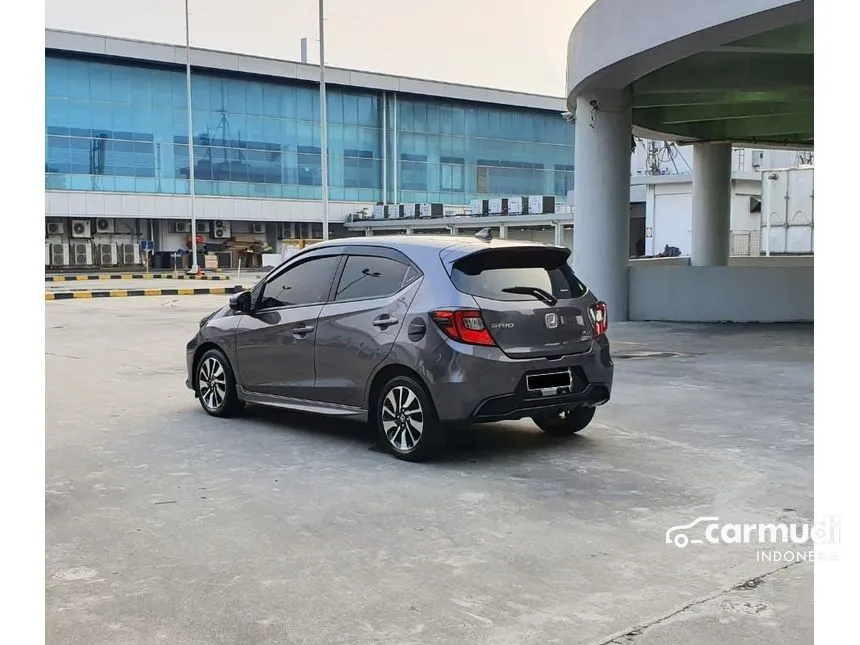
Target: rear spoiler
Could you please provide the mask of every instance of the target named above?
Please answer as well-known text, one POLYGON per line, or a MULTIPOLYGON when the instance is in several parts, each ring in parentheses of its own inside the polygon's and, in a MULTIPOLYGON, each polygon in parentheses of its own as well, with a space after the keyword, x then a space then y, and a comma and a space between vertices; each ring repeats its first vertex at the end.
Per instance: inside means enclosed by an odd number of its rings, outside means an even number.
POLYGON ((456 267, 459 271, 471 275, 477 274, 484 270, 496 268, 515 268, 540 267, 549 270, 554 269, 567 262, 572 252, 568 248, 536 244, 534 245, 486 247, 477 249, 471 252, 457 253, 457 247, 446 249, 441 258, 449 273, 456 267))

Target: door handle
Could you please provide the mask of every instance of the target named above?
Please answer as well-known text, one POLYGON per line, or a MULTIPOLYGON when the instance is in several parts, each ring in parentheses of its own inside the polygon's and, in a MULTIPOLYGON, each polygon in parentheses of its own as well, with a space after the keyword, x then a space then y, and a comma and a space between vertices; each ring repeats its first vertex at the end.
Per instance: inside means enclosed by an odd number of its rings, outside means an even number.
POLYGON ((300 326, 292 328, 292 334, 297 337, 305 336, 315 330, 315 326, 303 325, 305 326, 300 326))
POLYGON ((390 326, 397 324, 399 321, 397 318, 386 314, 378 317, 373 320, 372 324, 377 327, 384 329, 390 326))

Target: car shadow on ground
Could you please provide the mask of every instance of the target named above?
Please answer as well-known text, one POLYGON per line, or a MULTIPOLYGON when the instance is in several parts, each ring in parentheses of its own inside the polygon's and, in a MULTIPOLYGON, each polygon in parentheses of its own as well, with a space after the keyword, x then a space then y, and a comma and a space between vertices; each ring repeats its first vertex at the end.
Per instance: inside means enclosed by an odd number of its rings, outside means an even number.
MULTIPOLYGON (((445 452, 431 462, 435 464, 477 463, 504 457, 554 451, 561 448, 577 450, 584 449, 595 442, 586 435, 574 435, 570 437, 555 437, 545 434, 528 420, 520 422, 502 422, 451 426, 449 438, 445 452)), ((326 438, 367 445, 366 450, 384 454, 388 452, 374 428, 367 424, 347 419, 308 414, 262 406, 248 405, 243 415, 246 419, 256 421, 255 425, 280 432, 297 432, 306 435, 319 435, 321 439, 326 438)))

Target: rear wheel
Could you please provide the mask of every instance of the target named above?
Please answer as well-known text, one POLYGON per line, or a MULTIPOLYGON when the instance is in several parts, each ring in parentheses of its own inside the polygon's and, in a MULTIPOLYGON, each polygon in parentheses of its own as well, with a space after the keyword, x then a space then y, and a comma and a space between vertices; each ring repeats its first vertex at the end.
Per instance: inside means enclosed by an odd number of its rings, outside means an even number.
POLYGON ((548 434, 559 436, 564 436, 574 434, 582 430, 588 426, 594 417, 595 411, 595 407, 582 407, 567 411, 560 414, 550 415, 534 416, 533 420, 539 428, 548 434))
POLYGON ((195 388, 202 407, 208 414, 218 417, 230 417, 237 413, 242 407, 242 402, 237 398, 235 378, 228 360, 220 350, 210 349, 204 353, 198 362, 195 377, 195 388))
POLYGON ((409 461, 425 461, 438 455, 444 447, 446 440, 445 428, 439 423, 433 404, 423 387, 414 379, 408 376, 398 376, 390 380, 384 385, 376 402, 377 406, 375 420, 380 437, 384 444, 397 458, 409 461))

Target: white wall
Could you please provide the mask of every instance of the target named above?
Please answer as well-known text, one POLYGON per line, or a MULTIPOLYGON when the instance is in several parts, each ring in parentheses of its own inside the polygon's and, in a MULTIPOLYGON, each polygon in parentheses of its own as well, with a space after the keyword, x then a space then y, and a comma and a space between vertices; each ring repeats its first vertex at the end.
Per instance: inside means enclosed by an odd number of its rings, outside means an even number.
POLYGON ((814 322, 814 266, 737 266, 715 267, 667 266, 638 263, 630 268, 629 320, 686 322, 814 322))
MULTIPOLYGON (((646 239, 646 254, 653 255, 662 252, 666 244, 678 247, 683 255, 689 255, 691 250, 692 230, 692 182, 678 177, 676 182, 670 177, 660 177, 661 182, 646 186, 646 227, 651 229, 651 237, 646 239)), ((731 230, 742 238, 750 231, 751 254, 757 254, 759 246, 760 213, 750 211, 750 196, 761 197, 761 181, 741 179, 736 179, 732 181, 733 195, 731 202, 731 230)), ((744 245, 736 244, 739 249, 744 245)))

